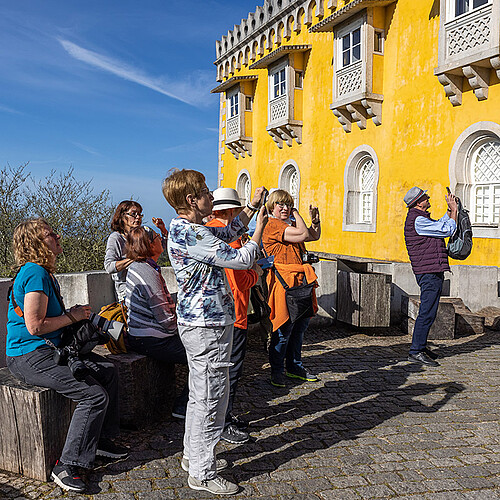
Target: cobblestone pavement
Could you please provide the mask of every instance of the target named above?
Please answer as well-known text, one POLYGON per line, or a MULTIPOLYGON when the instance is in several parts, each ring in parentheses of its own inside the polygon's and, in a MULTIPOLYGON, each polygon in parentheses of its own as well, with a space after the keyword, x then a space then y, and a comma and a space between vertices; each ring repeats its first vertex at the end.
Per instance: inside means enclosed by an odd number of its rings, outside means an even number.
MULTIPOLYGON (((499 364, 500 358, 499 331, 434 344, 444 357, 439 368, 425 368, 405 361, 410 337, 374 337, 331 327, 310 330, 305 340, 304 356, 307 367, 322 377, 319 383, 289 383, 286 389, 275 389, 268 383, 269 369, 259 340, 252 337, 246 362, 246 369, 239 391, 239 412, 251 420, 252 442, 241 445, 219 444, 218 453, 235 464, 224 476, 240 483, 242 490, 239 496, 260 499, 354 499, 385 498, 437 500, 500 499, 499 364)), ((208 494, 188 489, 186 474, 180 468, 182 425, 166 416, 165 421, 143 431, 125 432, 122 440, 133 448, 130 458, 124 462, 102 463, 89 475, 91 494, 86 496, 64 493, 52 483, 44 483, 0 472, 0 497, 5 498, 28 498, 53 499, 62 497, 129 500, 211 498, 208 494)))

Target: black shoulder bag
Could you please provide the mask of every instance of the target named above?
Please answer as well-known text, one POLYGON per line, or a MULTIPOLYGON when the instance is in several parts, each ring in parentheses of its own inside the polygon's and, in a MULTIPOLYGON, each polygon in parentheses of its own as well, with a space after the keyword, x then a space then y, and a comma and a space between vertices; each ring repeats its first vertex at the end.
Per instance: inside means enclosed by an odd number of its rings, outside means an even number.
MULTIPOLYGON (((315 283, 307 283, 306 277, 304 275, 303 284, 292 287, 289 287, 273 264, 272 269, 281 284, 285 290, 285 298, 290 320, 293 323, 302 318, 309 318, 315 315, 313 305, 313 291, 315 288, 315 283)), ((263 249, 264 256, 268 257, 267 252, 263 249)))

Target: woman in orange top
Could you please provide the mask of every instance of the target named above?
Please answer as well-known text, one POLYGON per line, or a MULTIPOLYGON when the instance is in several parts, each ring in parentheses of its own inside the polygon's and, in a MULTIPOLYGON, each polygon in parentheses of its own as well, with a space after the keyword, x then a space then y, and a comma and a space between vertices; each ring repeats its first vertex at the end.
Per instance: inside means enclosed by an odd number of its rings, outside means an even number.
MULTIPOLYGON (((272 192, 266 205, 269 215, 269 220, 263 234, 262 241, 265 251, 270 255, 274 255, 274 265, 287 284, 291 287, 301 284, 305 276, 309 284, 317 278, 311 265, 303 262, 303 257, 306 252, 304 242, 319 240, 321 232, 318 207, 310 205, 309 210, 312 223, 308 228, 294 205, 292 196, 286 191, 281 189, 272 192)), ((317 377, 306 370, 302 364, 301 355, 303 336, 309 324, 309 318, 301 318, 292 323, 289 318, 285 300, 285 291, 272 269, 267 278, 269 290, 269 304, 271 308, 270 318, 273 325, 273 331, 269 348, 269 358, 271 366, 271 384, 277 387, 285 387, 284 366, 286 358, 286 376, 306 381, 319 381, 317 377)), ((313 300, 315 310, 317 310, 316 298, 314 293, 313 300)))

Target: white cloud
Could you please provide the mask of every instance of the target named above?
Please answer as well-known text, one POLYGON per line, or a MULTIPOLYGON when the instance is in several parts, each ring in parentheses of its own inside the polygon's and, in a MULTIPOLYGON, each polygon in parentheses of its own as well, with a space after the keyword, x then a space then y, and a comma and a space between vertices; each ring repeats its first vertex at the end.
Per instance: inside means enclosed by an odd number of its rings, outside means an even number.
POLYGON ((23 113, 14 109, 10 107, 6 106, 0 104, 0 112, 4 112, 14 114, 22 115, 23 113))
POLYGON ((78 142, 72 141, 70 141, 71 143, 72 144, 78 148, 92 155, 101 156, 102 156, 101 153, 94 149, 88 146, 78 142))
POLYGON ((67 40, 62 39, 58 39, 59 42, 69 55, 78 60, 97 68, 148 88, 167 96, 193 106, 203 105, 207 103, 209 94, 209 87, 213 77, 206 72, 200 71, 187 77, 186 81, 177 81, 163 77, 154 77, 147 74, 141 70, 130 65, 124 62, 81 47, 67 40))

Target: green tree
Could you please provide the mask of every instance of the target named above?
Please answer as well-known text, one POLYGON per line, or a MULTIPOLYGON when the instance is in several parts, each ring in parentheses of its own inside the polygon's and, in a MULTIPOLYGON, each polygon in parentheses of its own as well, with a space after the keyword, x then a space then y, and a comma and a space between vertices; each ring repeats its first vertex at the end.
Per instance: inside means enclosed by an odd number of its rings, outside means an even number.
POLYGON ((27 170, 27 164, 15 169, 7 167, 0 171, 0 194, 2 214, 0 248, 1 254, 4 258, 0 264, 0 275, 4 276, 11 275, 13 262, 11 246, 13 228, 22 220, 32 217, 44 217, 48 222, 61 236, 61 242, 64 252, 58 259, 57 272, 72 272, 102 269, 107 238, 110 232, 109 224, 115 208, 111 202, 109 190, 105 190, 99 193, 93 193, 92 180, 82 181, 75 178, 73 168, 58 174, 54 171, 41 180, 36 180, 27 170))

